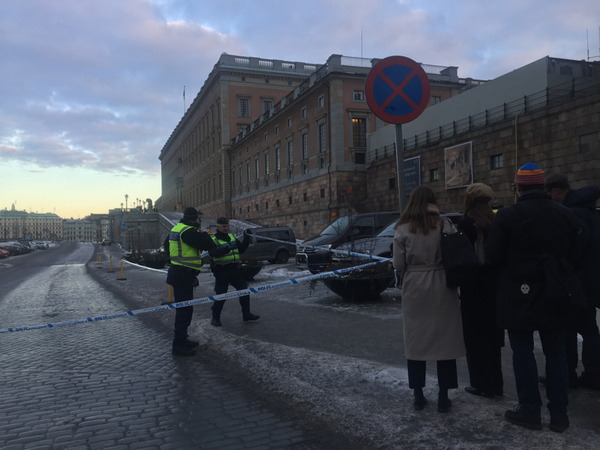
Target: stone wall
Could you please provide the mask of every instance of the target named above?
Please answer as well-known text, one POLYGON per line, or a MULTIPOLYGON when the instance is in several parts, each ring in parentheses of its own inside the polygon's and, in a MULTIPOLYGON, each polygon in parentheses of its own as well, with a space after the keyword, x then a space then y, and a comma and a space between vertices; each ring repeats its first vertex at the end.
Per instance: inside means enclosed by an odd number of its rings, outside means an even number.
MULTIPOLYGON (((450 211, 461 210, 466 188, 445 189, 444 148, 471 141, 473 145, 473 181, 489 184, 496 193, 495 204, 506 206, 513 204, 516 198, 513 183, 516 169, 527 162, 534 162, 544 169, 546 173, 561 172, 568 174, 572 189, 591 184, 600 184, 600 92, 586 97, 550 106, 484 127, 432 144, 404 152, 405 159, 420 155, 421 169, 421 183, 431 186, 436 193, 440 209, 450 211), (490 168, 493 155, 502 155, 502 167, 495 169, 490 168), (432 181, 429 174, 432 169, 438 169, 438 181, 432 181)), ((372 162, 367 168, 367 184, 368 198, 378 210, 394 210, 399 203, 397 189, 389 189, 389 180, 397 176, 395 155, 372 162)))

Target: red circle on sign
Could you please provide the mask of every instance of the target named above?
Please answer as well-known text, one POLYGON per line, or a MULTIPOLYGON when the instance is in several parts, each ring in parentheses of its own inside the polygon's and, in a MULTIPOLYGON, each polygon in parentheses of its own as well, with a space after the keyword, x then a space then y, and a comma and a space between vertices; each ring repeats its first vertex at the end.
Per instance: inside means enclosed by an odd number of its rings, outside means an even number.
POLYGON ((381 119, 389 123, 400 124, 407 123, 417 118, 429 104, 430 92, 430 86, 428 77, 421 65, 408 58, 400 56, 391 56, 377 63, 370 71, 366 79, 365 86, 365 91, 367 103, 374 114, 381 119), (388 106, 398 95, 413 108, 409 113, 399 115, 395 115, 385 111, 388 106), (403 90, 416 76, 420 82, 422 87, 422 94, 418 102, 408 96, 403 90), (375 82, 379 77, 392 89, 392 93, 383 101, 376 99, 375 82), (392 66, 397 66, 401 69, 407 71, 407 76, 397 84, 388 77, 383 71, 392 66))

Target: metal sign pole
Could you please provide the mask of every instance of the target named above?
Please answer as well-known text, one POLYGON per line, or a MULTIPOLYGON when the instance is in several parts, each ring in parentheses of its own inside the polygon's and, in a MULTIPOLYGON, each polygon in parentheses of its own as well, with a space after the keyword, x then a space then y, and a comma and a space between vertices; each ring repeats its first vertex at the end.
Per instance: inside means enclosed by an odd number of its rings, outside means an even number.
POLYGON ((404 212, 406 205, 406 190, 405 181, 404 162, 403 149, 402 124, 395 124, 396 144, 397 175, 398 182, 399 202, 400 213, 404 212))

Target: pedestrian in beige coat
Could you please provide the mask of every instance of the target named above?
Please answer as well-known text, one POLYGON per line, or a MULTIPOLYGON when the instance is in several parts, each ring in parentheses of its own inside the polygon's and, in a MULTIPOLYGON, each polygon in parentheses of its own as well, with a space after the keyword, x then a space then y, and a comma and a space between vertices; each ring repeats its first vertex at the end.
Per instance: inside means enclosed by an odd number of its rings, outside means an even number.
MULTIPOLYGON (((456 359, 465 355, 460 306, 457 289, 447 287, 440 249, 441 233, 440 226, 441 220, 434 192, 427 186, 420 186, 412 191, 405 210, 396 224, 393 248, 393 265, 400 275, 402 286, 402 298, 404 341, 410 388, 415 390, 414 408, 420 411, 427 402, 424 396, 426 361, 436 361, 439 387, 438 400, 438 412, 447 412, 451 405, 448 395, 448 389, 458 388, 456 359)), ((449 221, 442 221, 446 232, 451 234, 456 231, 449 221)))

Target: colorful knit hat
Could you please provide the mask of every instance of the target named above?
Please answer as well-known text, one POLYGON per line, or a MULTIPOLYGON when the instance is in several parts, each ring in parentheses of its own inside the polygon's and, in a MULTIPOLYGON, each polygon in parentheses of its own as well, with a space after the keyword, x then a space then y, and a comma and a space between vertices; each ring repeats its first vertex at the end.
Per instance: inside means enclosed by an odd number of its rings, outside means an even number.
POLYGON ((545 178, 544 171, 539 166, 534 163, 529 162, 524 165, 520 167, 515 176, 514 182, 518 185, 545 185, 545 178))

